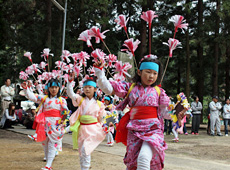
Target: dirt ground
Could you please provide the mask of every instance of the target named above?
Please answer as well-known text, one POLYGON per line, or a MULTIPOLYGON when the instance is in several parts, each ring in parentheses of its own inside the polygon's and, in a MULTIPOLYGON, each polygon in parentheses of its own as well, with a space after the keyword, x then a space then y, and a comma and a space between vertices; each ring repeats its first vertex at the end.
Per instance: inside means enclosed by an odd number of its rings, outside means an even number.
MULTIPOLYGON (((0 129, 0 148, 1 152, 0 157, 0 170, 36 170, 40 169, 45 166, 45 162, 42 161, 44 156, 41 144, 30 141, 25 135, 5 130, 0 129)), ((166 142, 169 148, 166 152, 166 156, 168 154, 173 155, 188 156, 192 158, 200 159, 210 161, 214 160, 221 163, 229 164, 230 160, 230 137, 216 137, 218 136, 213 137, 206 135, 205 131, 202 131, 199 136, 191 135, 180 135, 180 143, 174 143, 170 140, 174 137, 168 134, 165 138, 166 142)), ((124 170, 125 166, 123 163, 123 157, 97 151, 94 151, 92 155, 91 170, 124 170)), ((79 160, 79 156, 77 151, 72 149, 72 146, 67 144, 63 144, 63 150, 55 159, 52 167, 56 170, 80 170, 79 160)))

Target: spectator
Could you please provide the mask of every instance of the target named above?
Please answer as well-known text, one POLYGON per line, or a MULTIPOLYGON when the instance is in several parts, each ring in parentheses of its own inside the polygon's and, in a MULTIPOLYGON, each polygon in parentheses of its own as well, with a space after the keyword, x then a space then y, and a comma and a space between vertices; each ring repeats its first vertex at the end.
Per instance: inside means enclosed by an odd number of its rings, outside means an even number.
POLYGON ((1 111, 0 118, 3 117, 4 113, 5 113, 5 109, 8 109, 10 103, 11 103, 13 95, 15 94, 14 88, 9 85, 11 85, 11 81, 8 77, 6 80, 5 78, 5 86, 4 84, 1 88, 1 98, 2 96, 1 108, 2 110, 1 111))
POLYGON ((220 131, 220 126, 221 126, 219 117, 220 113, 220 109, 222 108, 221 104, 218 101, 218 96, 213 96, 212 100, 214 101, 210 102, 209 106, 210 108, 210 120, 211 134, 209 135, 214 136, 215 134, 215 127, 216 125, 217 132, 217 136, 223 136, 220 131))
POLYGON ((194 100, 191 104, 192 114, 193 114, 192 123, 192 129, 191 134, 194 135, 194 134, 197 135, 199 134, 200 120, 201 113, 202 109, 202 104, 203 103, 199 102, 199 99, 197 95, 196 97, 195 95, 194 100))
POLYGON ((32 129, 33 124, 35 119, 36 111, 35 113, 36 107, 34 106, 32 106, 31 109, 28 110, 26 115, 25 118, 24 123, 23 121, 24 126, 28 129, 32 129))
POLYGON ((10 103, 8 109, 5 109, 4 115, 3 116, 1 120, 1 124, 2 128, 13 128, 12 125, 13 125, 17 122, 15 112, 15 105, 14 103, 10 103))
POLYGON ((226 103, 223 108, 223 114, 225 129, 225 136, 228 136, 228 125, 230 125, 230 99, 226 99, 225 103, 226 101, 226 103))

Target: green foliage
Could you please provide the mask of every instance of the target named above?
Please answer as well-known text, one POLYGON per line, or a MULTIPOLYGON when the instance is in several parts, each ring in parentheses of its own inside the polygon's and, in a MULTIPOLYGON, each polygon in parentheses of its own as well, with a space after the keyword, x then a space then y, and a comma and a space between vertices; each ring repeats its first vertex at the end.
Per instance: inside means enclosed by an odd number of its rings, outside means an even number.
MULTIPOLYGON (((130 18, 127 25, 130 38, 138 39, 144 34, 148 35, 148 31, 143 33, 141 29, 142 23, 140 17, 142 10, 154 10, 159 17, 153 21, 152 28, 152 54, 157 55, 164 66, 167 60, 169 51, 167 46, 161 44, 167 42, 170 37, 173 37, 174 31, 174 24, 167 21, 174 15, 183 15, 189 24, 189 45, 190 49, 191 71, 189 83, 190 85, 190 95, 196 95, 198 92, 198 78, 201 73, 199 66, 200 61, 197 52, 198 45, 200 42, 203 49, 203 72, 204 88, 203 90, 204 100, 209 100, 207 96, 211 96, 212 86, 212 75, 214 60, 214 42, 218 42, 219 46, 219 89, 220 97, 226 95, 222 88, 225 88, 225 72, 226 50, 229 46, 230 34, 229 36, 230 20, 230 2, 221 0, 221 9, 217 15, 214 3, 210 0, 204 1, 203 8, 203 25, 198 27, 198 1, 167 0, 169 1, 133 0, 128 1, 118 0, 68 0, 67 22, 66 31, 65 48, 71 52, 79 52, 83 50, 91 54, 92 49, 87 47, 85 42, 77 40, 81 32, 96 25, 101 27, 102 32, 108 29, 111 30, 105 34, 107 38, 105 40, 111 52, 117 55, 127 37, 123 29, 118 31, 114 29, 116 24, 114 20, 119 14, 123 14, 130 18), (218 15, 220 18, 220 32, 219 37, 215 38, 215 29, 216 25, 215 20, 218 15)), ((14 81, 18 81, 18 73, 32 63, 22 55, 27 51, 33 52, 32 58, 35 63, 40 63, 41 59, 41 51, 46 47, 50 48, 55 55, 52 60, 52 64, 58 59, 61 54, 63 20, 63 12, 58 10, 53 4, 51 9, 52 16, 50 27, 47 22, 47 0, 10 0, 6 1, 0 0, 0 61, 1 65, 0 70, 0 82, 2 85, 4 76, 11 77, 14 81), (47 47, 47 32, 51 27, 51 46, 47 47)), ((168 92, 173 95, 181 91, 185 91, 186 77, 186 36, 179 28, 176 37, 182 44, 183 48, 175 50, 173 56, 170 60, 169 64, 163 84, 163 88, 168 92)), ((144 56, 140 56, 141 47, 139 46, 135 54, 138 62, 144 56)), ((102 44, 95 44, 95 39, 92 40, 94 48, 101 48, 108 53, 102 44)), ((59 0, 60 4, 64 7, 64 0, 59 0)))

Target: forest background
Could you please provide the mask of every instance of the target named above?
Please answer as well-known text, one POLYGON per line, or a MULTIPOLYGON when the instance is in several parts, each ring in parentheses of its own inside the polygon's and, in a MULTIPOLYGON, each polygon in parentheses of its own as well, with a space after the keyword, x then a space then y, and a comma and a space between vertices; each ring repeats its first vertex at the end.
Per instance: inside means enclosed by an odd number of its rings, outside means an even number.
MULTIPOLYGON (((188 30, 184 32, 179 31, 176 38, 182 43, 183 49, 176 49, 172 58, 170 58, 169 65, 162 86, 167 92, 175 98, 179 92, 184 92, 191 102, 194 95, 198 95, 204 106, 204 119, 207 112, 208 102, 210 102, 213 95, 218 95, 223 103, 225 98, 229 98, 230 86, 229 80, 230 74, 230 37, 229 33, 230 27, 230 1, 222 0, 165 0, 161 1, 145 0, 68 0, 67 13, 65 48, 71 52, 79 52, 83 50, 90 54, 93 50, 88 48, 85 42, 77 40, 81 32, 96 25, 101 27, 101 31, 109 29, 110 31, 106 33, 106 43, 113 54, 118 54, 126 37, 124 30, 117 31, 115 28, 116 24, 114 20, 118 15, 122 14, 129 18, 127 25, 130 36, 130 38, 139 39, 141 43, 135 53, 137 63, 144 55, 148 54, 148 29, 147 24, 144 20, 140 19, 140 15, 147 10, 151 10, 156 11, 158 18, 153 21, 151 37, 152 41, 152 54, 157 55, 165 67, 168 56, 168 47, 161 44, 168 41, 169 37, 173 37, 174 29, 173 24, 167 21, 174 15, 180 15, 184 16, 189 26, 188 30)), ((64 13, 54 6, 51 0, 0 0, 0 84, 3 85, 6 77, 11 78, 12 82, 20 82, 18 73, 32 63, 22 55, 27 51, 32 52, 32 56, 33 62, 38 63, 42 60, 41 53, 44 48, 50 48, 52 53, 56 55, 49 60, 54 68, 54 62, 60 60, 62 44, 62 37, 64 13)), ((66 0, 57 0, 64 8, 66 0)), ((94 46, 106 50, 102 43, 94 46)))

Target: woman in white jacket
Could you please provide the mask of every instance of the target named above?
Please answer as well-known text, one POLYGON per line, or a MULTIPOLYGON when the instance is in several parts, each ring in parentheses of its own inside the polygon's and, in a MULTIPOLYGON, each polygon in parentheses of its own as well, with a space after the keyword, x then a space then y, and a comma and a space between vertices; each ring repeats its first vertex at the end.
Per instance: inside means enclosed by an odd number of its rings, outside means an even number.
POLYGON ((6 109, 4 112, 4 114, 2 118, 0 123, 3 129, 4 128, 14 128, 11 126, 17 122, 15 111, 15 105, 14 103, 10 103, 9 105, 9 109, 6 109))
POLYGON ((228 123, 230 126, 230 99, 226 99, 226 103, 223 108, 223 114, 225 129, 225 136, 228 136, 228 123))

